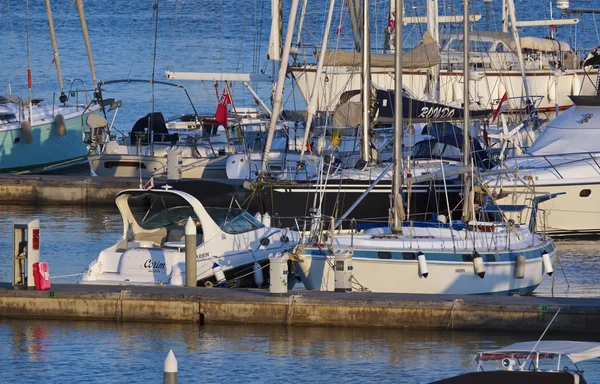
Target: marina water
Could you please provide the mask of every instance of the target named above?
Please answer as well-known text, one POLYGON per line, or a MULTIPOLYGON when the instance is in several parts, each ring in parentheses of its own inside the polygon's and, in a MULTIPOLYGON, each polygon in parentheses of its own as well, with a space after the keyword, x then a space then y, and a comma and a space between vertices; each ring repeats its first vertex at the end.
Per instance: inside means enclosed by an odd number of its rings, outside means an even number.
MULTIPOLYGON (((163 360, 172 348, 179 361, 180 382, 368 382, 422 383, 473 370, 472 357, 477 351, 496 348, 517 341, 537 339, 540 335, 518 332, 502 333, 296 327, 280 327, 166 324, 121 324, 109 322, 82 322, 1 319, 0 324, 0 357, 3 382, 157 383, 161 381, 163 360)), ((269 2, 214 2, 186 0, 160 1, 156 80, 164 80, 164 70, 217 72, 221 71, 270 72, 270 65, 264 63, 270 20, 269 2), (255 30, 262 38, 260 44, 254 45, 255 30)), ((12 221, 40 219, 41 223, 41 258, 49 263, 53 283, 72 283, 98 253, 121 237, 122 224, 116 208, 23 206, 0 205, 0 281, 11 281, 12 221)), ((86 12, 98 77, 103 80, 130 78, 151 78, 153 37, 152 1, 119 2, 99 0, 86 2, 86 12)), ((557 241, 563 267, 570 284, 569 290, 561 269, 557 267, 553 288, 551 279, 546 279, 534 294, 579 297, 600 297, 597 277, 600 272, 599 246, 596 240, 557 241)), ((26 98, 25 1, 0 2, 0 41, 3 51, 0 62, 0 94, 13 93, 26 98)), ((73 89, 92 89, 75 3, 53 1, 53 11, 65 81, 84 79, 73 83, 73 89)), ((51 103, 58 88, 54 70, 43 2, 31 1, 29 11, 34 95, 51 103)), ((124 103, 117 129, 127 133, 135 120, 151 111, 150 88, 127 85, 105 95, 122 99, 124 103)), ((156 109, 167 116, 192 112, 182 92, 156 87, 156 109)), ((217 102, 212 84, 185 84, 200 112, 212 113, 217 102)), ((575 33, 568 34, 583 47, 592 48, 599 43, 588 14, 575 33)), ((524 20, 549 15, 535 2, 517 2, 518 16, 524 20)), ((600 382, 600 363, 592 361, 580 364, 589 383, 600 382)), ((316 25, 323 21, 327 2, 319 1, 308 14, 316 25)), ((305 102, 288 87, 285 108, 303 108, 305 102)), ((548 338, 600 341, 600 336, 553 334, 551 327, 548 338)), ((268 99, 269 85, 257 85, 258 94, 268 99)), ((235 99, 238 105, 251 105, 248 95, 235 99)), ((499 1, 492 6, 498 16, 499 1)), ((545 31, 537 29, 536 35, 542 36, 545 31)), ((450 6, 440 7, 450 12, 450 6)))

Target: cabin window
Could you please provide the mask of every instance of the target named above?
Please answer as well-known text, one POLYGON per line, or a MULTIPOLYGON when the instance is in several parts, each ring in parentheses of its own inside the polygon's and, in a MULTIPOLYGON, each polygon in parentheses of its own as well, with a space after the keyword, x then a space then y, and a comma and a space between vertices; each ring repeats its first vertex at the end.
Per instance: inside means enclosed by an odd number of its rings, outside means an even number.
POLYGON ((589 197, 591 194, 591 190, 589 189, 584 189, 580 191, 579 196, 582 197, 589 197))
POLYGON ((381 259, 392 259, 392 253, 387 251, 379 251, 378 254, 378 258, 381 259))
POLYGON ((496 46, 495 51, 498 53, 504 53, 505 51, 505 46, 501 43, 500 43, 496 46))
POLYGON ((14 141, 15 144, 20 142, 20 137, 16 137, 14 141))
POLYGON ((140 227, 146 230, 156 229, 173 225, 184 226, 190 216, 198 227, 199 221, 194 210, 184 198, 178 195, 155 194, 149 193, 143 193, 141 194, 134 194, 128 197, 127 202, 130 210, 134 218, 140 227))
POLYGON ((484 255, 483 255, 486 262, 495 262, 496 260, 496 256, 493 254, 486 254, 484 255))
POLYGON ((413 252, 403 252, 402 255, 403 259, 406 260, 416 260, 416 254, 413 252))
POLYGON ((228 209, 224 208, 205 208, 208 213, 211 217, 222 230, 228 233, 233 234, 242 233, 264 227, 256 218, 245 211, 241 209, 232 208, 228 209))
POLYGON ((473 255, 471 254, 462 254, 462 261, 466 262, 470 262, 473 261, 473 255))

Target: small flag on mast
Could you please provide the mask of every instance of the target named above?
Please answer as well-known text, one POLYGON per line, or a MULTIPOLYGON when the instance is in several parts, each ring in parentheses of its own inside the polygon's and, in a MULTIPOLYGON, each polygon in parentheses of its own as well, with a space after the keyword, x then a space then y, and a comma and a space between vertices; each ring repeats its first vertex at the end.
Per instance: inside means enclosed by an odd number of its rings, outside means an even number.
POLYGON ((507 92, 505 92, 500 101, 498 106, 494 112, 492 119, 492 122, 494 122, 498 116, 500 114, 505 111, 508 107, 508 103, 507 102, 508 96, 507 92))
POLYGON ((154 186, 154 181, 153 176, 143 185, 143 189, 149 190, 153 188, 154 186))
POLYGON ((228 88, 226 87, 217 106, 215 116, 215 120, 225 127, 227 127, 228 117, 228 105, 231 104, 231 98, 228 91, 228 88))

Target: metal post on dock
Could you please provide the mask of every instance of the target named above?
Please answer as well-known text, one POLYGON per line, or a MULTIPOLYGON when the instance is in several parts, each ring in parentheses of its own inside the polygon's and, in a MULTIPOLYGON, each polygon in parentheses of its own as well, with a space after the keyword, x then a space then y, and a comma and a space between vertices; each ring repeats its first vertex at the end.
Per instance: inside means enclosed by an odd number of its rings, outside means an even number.
POLYGON ((172 350, 170 350, 165 360, 164 359, 163 382, 165 384, 177 384, 178 366, 177 360, 172 350))
POLYGON ((275 256, 271 254, 269 257, 270 267, 270 285, 269 287, 270 295, 275 296, 282 296, 288 293, 288 263, 289 257, 287 253, 282 254, 278 252, 275 256))
POLYGON ((190 216, 186 222, 185 229, 185 243, 186 283, 186 287, 196 287, 197 283, 197 266, 196 261, 197 233, 196 226, 194 222, 190 216))
POLYGON ((13 222, 13 287, 16 289, 20 288, 23 289, 35 289, 35 281, 33 271, 33 265, 40 261, 40 220, 34 220, 30 222, 13 222))
POLYGON ((167 149, 167 180, 182 180, 182 163, 183 165, 182 156, 182 150, 176 147, 171 149, 167 149))
POLYGON ((335 292, 348 292, 352 291, 352 285, 353 269, 352 260, 353 254, 352 250, 335 250, 334 254, 335 278, 335 292))

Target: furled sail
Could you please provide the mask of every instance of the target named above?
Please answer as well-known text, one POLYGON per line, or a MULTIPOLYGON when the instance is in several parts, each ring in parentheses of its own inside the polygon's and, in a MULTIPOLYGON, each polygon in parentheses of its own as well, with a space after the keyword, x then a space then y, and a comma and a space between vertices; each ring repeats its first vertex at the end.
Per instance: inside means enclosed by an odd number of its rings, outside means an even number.
MULTIPOLYGON (((403 54, 402 59, 404 69, 428 68, 441 63, 438 44, 432 37, 429 32, 425 32, 423 38, 419 44, 409 51, 403 54)), ((327 53, 324 62, 324 66, 343 66, 360 67, 362 61, 360 52, 337 51, 335 52, 327 53)), ((371 54, 371 67, 394 68, 394 55, 386 54, 371 54)))

